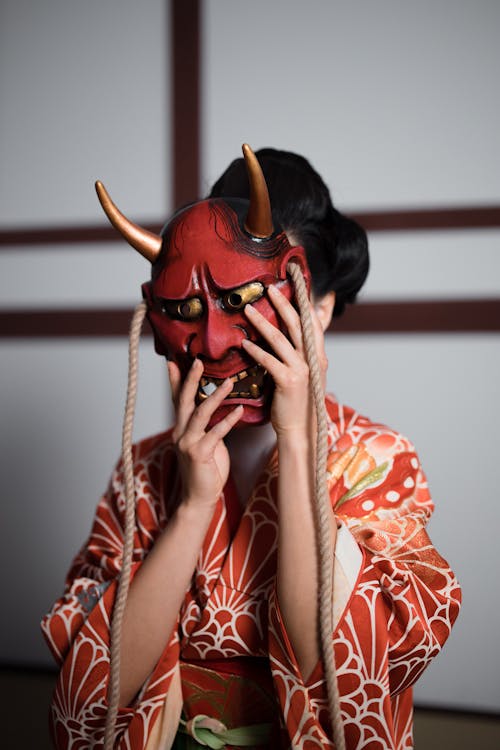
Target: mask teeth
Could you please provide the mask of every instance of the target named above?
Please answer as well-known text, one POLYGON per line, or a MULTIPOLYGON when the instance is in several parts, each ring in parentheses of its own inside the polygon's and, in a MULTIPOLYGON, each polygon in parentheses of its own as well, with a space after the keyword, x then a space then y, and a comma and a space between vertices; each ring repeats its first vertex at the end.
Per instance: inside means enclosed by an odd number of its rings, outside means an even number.
MULTIPOLYGON (((200 400, 204 400, 210 396, 224 381, 223 379, 207 377, 201 377, 198 392, 198 396, 200 400)), ((259 365, 255 365, 232 376, 231 380, 234 384, 248 377, 256 376, 260 371, 263 378, 268 372, 259 365)), ((253 398, 255 399, 259 398, 262 392, 261 386, 253 382, 249 387, 249 391, 242 391, 230 393, 227 398, 253 398)))
POLYGON ((201 389, 204 395, 208 397, 210 395, 217 389, 217 386, 212 382, 208 382, 205 384, 201 384, 201 389))

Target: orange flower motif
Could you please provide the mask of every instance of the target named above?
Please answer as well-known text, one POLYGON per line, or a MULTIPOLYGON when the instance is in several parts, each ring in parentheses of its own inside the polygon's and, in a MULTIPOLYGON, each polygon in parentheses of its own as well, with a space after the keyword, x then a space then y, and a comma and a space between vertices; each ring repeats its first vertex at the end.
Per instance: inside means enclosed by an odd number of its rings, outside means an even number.
POLYGON ((336 451, 328 456, 327 463, 327 473, 329 482, 332 484, 339 480, 342 475, 353 459, 355 458, 358 451, 358 446, 352 445, 350 448, 342 452, 336 451))
POLYGON ((355 455, 346 470, 346 477, 348 481, 348 485, 351 487, 359 481, 363 477, 370 472, 377 466, 374 458, 368 451, 364 443, 359 443, 357 447, 358 449, 355 455))

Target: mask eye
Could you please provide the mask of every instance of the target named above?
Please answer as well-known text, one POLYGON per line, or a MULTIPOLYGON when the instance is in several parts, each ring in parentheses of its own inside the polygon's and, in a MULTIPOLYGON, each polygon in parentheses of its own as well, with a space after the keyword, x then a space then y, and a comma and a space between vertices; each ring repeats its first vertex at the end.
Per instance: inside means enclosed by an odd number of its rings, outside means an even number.
POLYGON ((261 282, 255 281, 257 282, 252 282, 227 292, 223 297, 223 302, 224 306, 227 310, 234 311, 242 310, 246 304, 250 304, 256 301, 262 297, 265 290, 264 286, 261 282))
POLYGON ((183 320, 195 320, 201 317, 203 313, 203 305, 201 300, 196 297, 186 299, 184 300, 162 300, 162 311, 172 318, 183 320))

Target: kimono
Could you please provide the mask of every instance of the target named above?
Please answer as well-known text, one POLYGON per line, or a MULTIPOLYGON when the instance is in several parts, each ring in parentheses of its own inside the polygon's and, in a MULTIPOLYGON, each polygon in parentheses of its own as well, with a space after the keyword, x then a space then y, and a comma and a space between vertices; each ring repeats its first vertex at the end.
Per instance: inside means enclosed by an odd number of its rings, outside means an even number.
MULTIPOLYGON (((460 605, 460 588, 446 561, 435 550, 425 529, 433 508, 426 481, 413 446, 400 434, 327 397, 329 423, 328 486, 339 526, 335 552, 333 615, 333 640, 341 710, 347 749, 401 750, 412 747, 412 685, 446 641, 460 605)), ((278 460, 276 450, 255 484, 247 505, 242 509, 231 476, 217 505, 173 633, 165 634, 165 651, 131 706, 120 708, 116 728, 116 748, 145 749, 176 676, 180 673, 185 721, 201 713, 222 721, 228 728, 265 724, 267 735, 254 747, 311 750, 334 749, 321 661, 306 680, 301 674, 282 619, 275 586, 278 517, 276 507, 278 460)), ((67 578, 66 589, 42 623, 43 632, 61 669, 51 708, 52 733, 57 748, 91 748, 102 746, 107 703, 110 619, 121 563, 125 506, 122 467, 119 463, 98 507, 90 537, 73 562, 67 578)), ((180 479, 170 431, 140 442, 134 448, 136 522, 133 576, 180 501, 180 479)))

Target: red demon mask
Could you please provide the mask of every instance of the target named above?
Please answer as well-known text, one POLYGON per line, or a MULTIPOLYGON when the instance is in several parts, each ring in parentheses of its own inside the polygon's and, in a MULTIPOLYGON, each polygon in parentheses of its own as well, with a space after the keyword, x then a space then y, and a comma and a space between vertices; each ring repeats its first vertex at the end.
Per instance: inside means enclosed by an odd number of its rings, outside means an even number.
POLYGON ((303 248, 291 247, 284 232, 274 230, 266 184, 256 157, 248 147, 243 147, 250 183, 250 203, 237 199, 211 199, 194 204, 175 215, 158 237, 132 224, 118 211, 99 182, 97 187, 100 200, 108 217, 130 243, 152 262, 152 280, 143 285, 143 293, 148 305, 148 318, 154 331, 156 351, 177 363, 184 379, 195 357, 205 364, 197 398, 203 401, 226 376, 233 379, 233 389, 214 416, 212 423, 216 422, 237 404, 244 404, 243 413, 239 424, 260 424, 268 420, 272 389, 271 379, 260 366, 250 359, 241 346, 241 340, 247 338, 264 345, 244 314, 245 304, 253 304, 273 325, 280 326, 275 313, 267 297, 266 288, 273 282, 290 300, 292 291, 286 272, 287 263, 292 260, 298 262, 309 280, 303 248))

